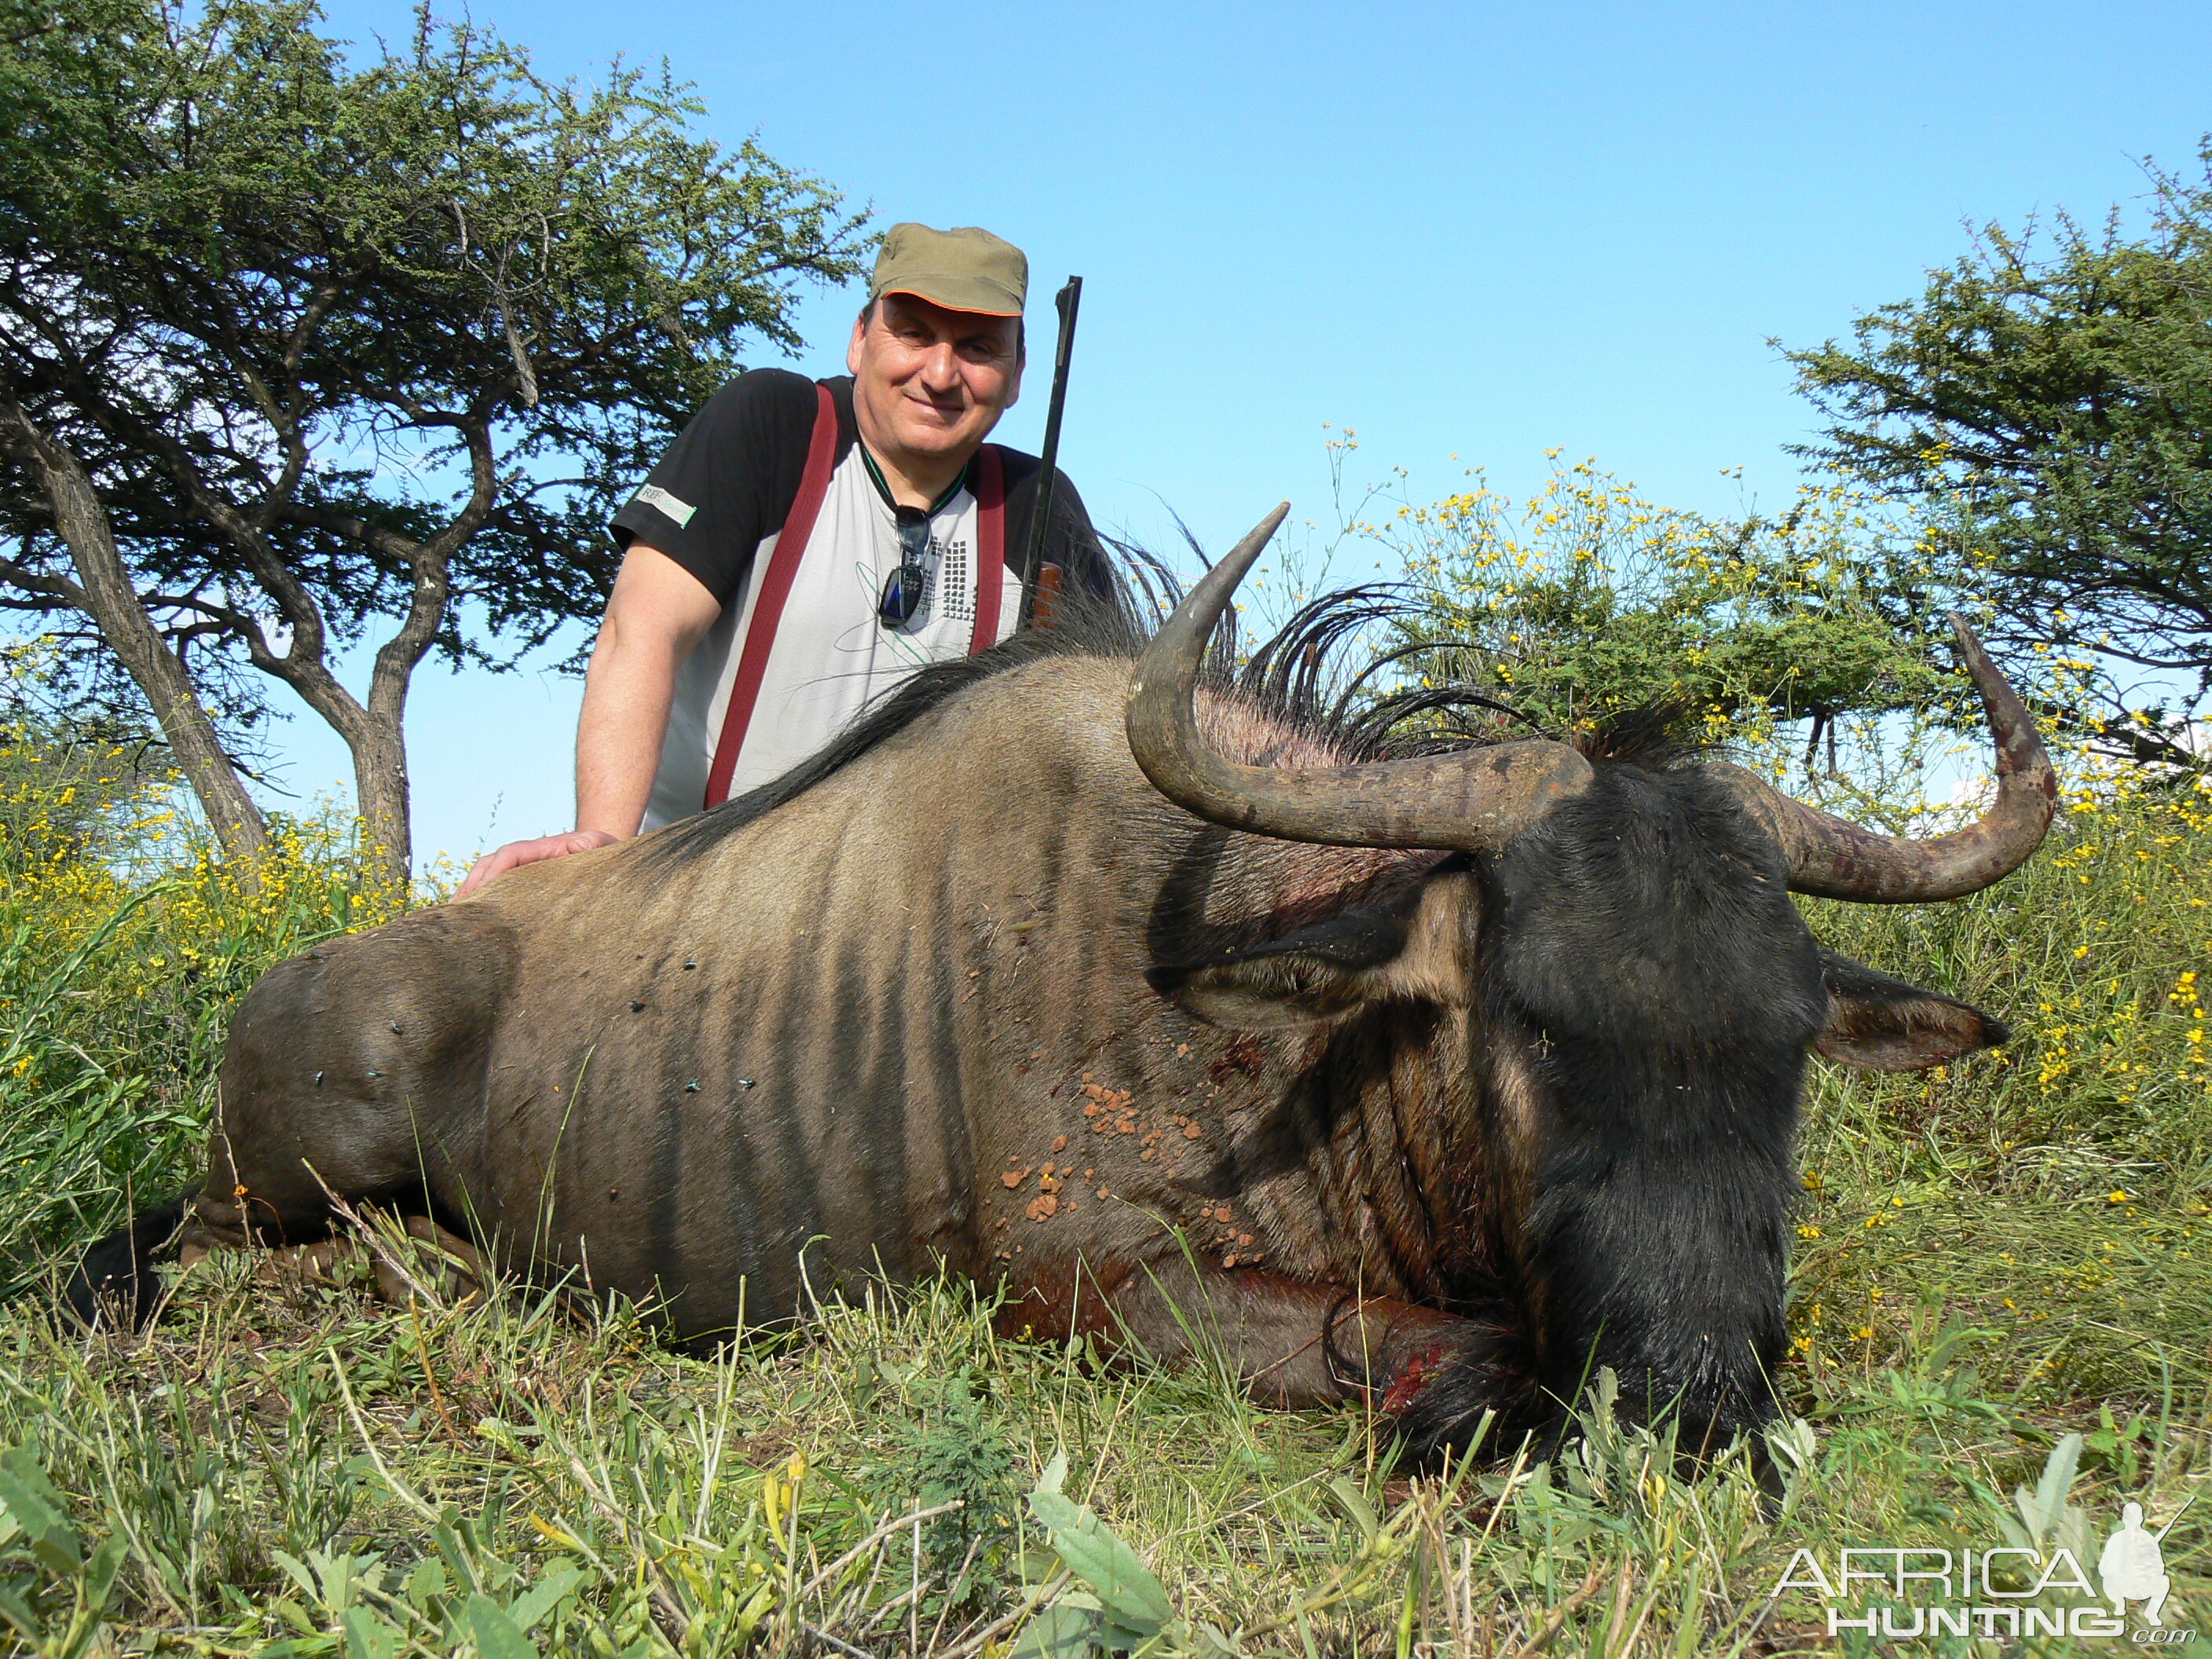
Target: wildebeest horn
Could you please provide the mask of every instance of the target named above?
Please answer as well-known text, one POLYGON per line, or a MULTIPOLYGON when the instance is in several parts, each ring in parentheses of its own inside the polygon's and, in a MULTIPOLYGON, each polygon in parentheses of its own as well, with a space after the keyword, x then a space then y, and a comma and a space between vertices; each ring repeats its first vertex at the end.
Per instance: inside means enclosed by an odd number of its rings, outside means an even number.
POLYGON ((1206 748, 1199 734, 1192 697, 1206 643, 1230 597, 1287 514, 1287 501, 1275 509, 1198 584, 1164 625, 1137 665, 1127 695, 1127 729, 1133 755, 1156 788, 1186 810, 1218 824, 1286 840, 1331 845, 1471 850, 1498 847, 1593 780, 1589 763, 1567 744, 1540 740, 1514 741, 1437 757, 1323 768, 1268 767, 1232 762, 1206 748))
POLYGON ((1891 837, 1864 830, 1784 795, 1749 772, 1732 766, 1714 766, 1780 843, 1788 858, 1794 891, 1867 902, 1933 902, 1954 898, 1986 888, 2025 862, 2040 843, 2056 809, 2056 777, 2030 712, 1987 655, 1971 628, 1955 614, 1950 618, 1962 659, 1983 700, 1997 754, 1996 800, 1980 821, 1958 831, 1924 840, 1891 837))

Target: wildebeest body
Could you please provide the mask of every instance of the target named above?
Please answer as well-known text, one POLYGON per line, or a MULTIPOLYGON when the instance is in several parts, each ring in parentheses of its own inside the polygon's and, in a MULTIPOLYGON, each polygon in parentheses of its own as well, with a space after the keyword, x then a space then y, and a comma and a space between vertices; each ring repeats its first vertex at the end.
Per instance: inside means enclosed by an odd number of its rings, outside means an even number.
POLYGON ((1429 1091, 1429 1065, 1375 1024, 1436 1025, 1437 1012, 1411 1005, 1379 1010, 1337 1041, 1224 1030, 1188 1014, 1147 980, 1164 945, 1176 961, 1218 937, 1255 937, 1371 890, 1391 908, 1436 882, 1432 910, 1461 910, 1468 882, 1431 855, 1234 846, 1152 793, 1098 709, 1117 708, 1127 663, 1079 656, 1033 663, 929 715, 779 811, 692 852, 647 858, 650 842, 521 869, 474 898, 327 945, 271 975, 241 1006, 224 1078, 229 1141, 248 1192, 307 1218, 324 1207, 310 1177, 277 1175, 303 1156, 337 1191, 406 1198, 417 1144, 431 1198, 446 1214, 586 1271, 593 1285, 663 1298, 679 1333, 716 1331, 794 1310, 800 1249, 815 1239, 814 1270, 986 1273, 994 1261, 1073 1288, 1079 1249, 1106 1275, 1179 1255, 1170 1228, 1247 1261, 1401 1296, 1446 1290, 1430 1248, 1408 1238, 1407 1148, 1368 1145, 1371 1124, 1319 1082, 1368 1048, 1411 1067, 1406 1094, 1429 1091))
MULTIPOLYGON (((197 1212, 218 1239, 298 1240, 327 1224, 321 1189, 428 1207, 507 1253, 657 1304, 678 1336, 707 1339, 793 1312, 835 1279, 950 1270, 1006 1287, 1008 1329, 1133 1338, 1170 1357, 1210 1330, 1262 1397, 1310 1402, 1371 1390, 1400 1418, 1416 1454, 1463 1441, 1485 1407, 1522 1426, 1552 1421, 1596 1364, 1614 1366, 1640 1410, 1680 1403, 1697 1437, 1761 1419, 1784 1346, 1781 1299, 1796 1103, 1808 1050, 1880 1066, 1923 1065, 2001 1038, 1986 1016, 1821 952, 1790 900, 1787 836, 1717 769, 1638 745, 1592 748, 1572 788, 1493 845, 1317 845, 1203 821, 1146 781, 1120 720, 1131 661, 1070 635, 930 672, 845 750, 775 793, 611 849, 517 870, 472 898, 328 945, 270 975, 240 1006, 223 1076, 224 1116, 197 1212)), ((1312 778, 1358 756, 1278 708, 1219 689, 1198 693, 1198 734, 1229 760, 1312 778)))

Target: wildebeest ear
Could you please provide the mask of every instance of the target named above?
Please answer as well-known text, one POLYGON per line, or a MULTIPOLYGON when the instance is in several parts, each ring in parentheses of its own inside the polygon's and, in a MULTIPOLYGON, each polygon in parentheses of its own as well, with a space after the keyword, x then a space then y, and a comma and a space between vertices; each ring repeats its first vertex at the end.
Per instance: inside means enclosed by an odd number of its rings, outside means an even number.
POLYGON ((1827 1059, 1858 1069, 1890 1072, 1918 1071, 2007 1041, 2010 1032, 2000 1020, 1970 1005, 1891 977, 1824 948, 1820 971, 1829 995, 1827 1021, 1814 1046, 1827 1059))
POLYGON ((1224 948, 1218 955, 1150 969, 1147 975, 1155 989, 1197 1018, 1227 1029, 1251 1031, 1291 1029, 1338 1017, 1380 997, 1427 996, 1443 1000, 1464 992, 1457 969, 1457 881, 1430 881, 1413 904, 1348 909, 1261 944, 1224 948))

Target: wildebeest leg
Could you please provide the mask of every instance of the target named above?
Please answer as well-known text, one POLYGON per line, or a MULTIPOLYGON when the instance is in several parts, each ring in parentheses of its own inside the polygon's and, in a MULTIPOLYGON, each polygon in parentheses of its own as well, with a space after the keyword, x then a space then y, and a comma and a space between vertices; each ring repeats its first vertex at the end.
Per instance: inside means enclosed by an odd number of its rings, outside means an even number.
MULTIPOLYGON (((481 1295, 492 1280, 493 1271, 488 1259, 471 1243, 441 1226, 430 1216, 417 1214, 406 1217, 404 1225, 406 1235, 427 1248, 413 1252, 409 1267, 423 1287, 448 1301, 458 1302, 481 1295)), ((412 1291, 392 1265, 380 1254, 376 1262, 380 1292, 387 1301, 400 1302, 412 1291)))
POLYGON ((1218 1347, 1259 1403, 1295 1407, 1367 1396, 1389 1408, 1468 1340, 1469 1322, 1436 1310, 1263 1272, 1203 1272, 1177 1262, 1164 1267, 1116 1264, 1095 1273, 1086 1266, 1049 1290, 1036 1285, 1003 1307, 997 1323, 1003 1333, 1056 1338, 1088 1334, 1111 1346, 1130 1340, 1170 1364, 1191 1358, 1201 1346, 1218 1347))
POLYGON ((190 1267, 214 1247, 258 1244, 281 1250, 319 1241, 329 1228, 329 1200, 307 1159, 298 1156, 277 1159, 234 1155, 228 1121, 218 1125, 210 1145, 208 1172, 182 1243, 180 1258, 190 1267))
POLYGON ((446 1302, 460 1302, 479 1295, 493 1276, 489 1265, 476 1247, 423 1214, 409 1215, 400 1221, 396 1237, 391 1219, 367 1207, 362 1217, 375 1237, 333 1237, 312 1243, 283 1247, 269 1252, 263 1268, 270 1276, 297 1279, 311 1284, 334 1286, 359 1280, 358 1267, 367 1267, 379 1299, 398 1306, 422 1292, 446 1302))

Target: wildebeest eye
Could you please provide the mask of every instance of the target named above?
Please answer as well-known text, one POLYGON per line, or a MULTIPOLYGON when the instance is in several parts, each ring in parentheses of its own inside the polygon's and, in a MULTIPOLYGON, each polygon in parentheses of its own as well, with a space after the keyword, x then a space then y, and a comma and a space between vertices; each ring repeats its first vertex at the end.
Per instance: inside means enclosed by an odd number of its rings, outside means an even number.
POLYGON ((1250 945, 1228 945, 1210 959, 1153 966, 1146 974, 1154 988, 1199 1018, 1229 1029, 1249 1030, 1287 1029, 1342 1013, 1362 999, 1364 972, 1393 961, 1404 950, 1408 929, 1402 910, 1371 908, 1343 912, 1283 937, 1250 945))

